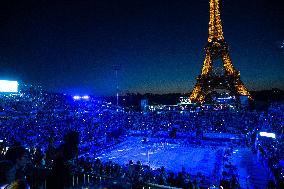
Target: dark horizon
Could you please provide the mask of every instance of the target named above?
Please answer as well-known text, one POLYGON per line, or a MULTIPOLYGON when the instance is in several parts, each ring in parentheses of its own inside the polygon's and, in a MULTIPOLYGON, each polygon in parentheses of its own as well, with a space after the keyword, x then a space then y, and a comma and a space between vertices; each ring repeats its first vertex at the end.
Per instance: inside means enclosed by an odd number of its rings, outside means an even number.
MULTIPOLYGON (((121 65, 118 73, 120 94, 131 93, 190 93, 196 81, 196 76, 200 74, 205 54, 203 49, 207 44, 209 13, 209 0, 193 1, 180 0, 176 1, 132 1, 128 0, 120 1, 109 0, 105 1, 70 1, 50 2, 42 0, 37 1, 29 0, 24 2, 20 1, 1 1, 0 60, 1 64, 0 79, 8 79, 22 81, 26 83, 38 84, 51 91, 73 94, 92 94, 100 96, 108 96, 116 94, 116 85, 114 65, 121 65)), ((272 0, 268 2, 263 0, 237 0, 233 1, 221 0, 220 10, 225 39, 229 45, 231 58, 234 65, 241 73, 241 79, 250 91, 269 90, 273 88, 284 90, 284 8, 280 0, 272 0)))

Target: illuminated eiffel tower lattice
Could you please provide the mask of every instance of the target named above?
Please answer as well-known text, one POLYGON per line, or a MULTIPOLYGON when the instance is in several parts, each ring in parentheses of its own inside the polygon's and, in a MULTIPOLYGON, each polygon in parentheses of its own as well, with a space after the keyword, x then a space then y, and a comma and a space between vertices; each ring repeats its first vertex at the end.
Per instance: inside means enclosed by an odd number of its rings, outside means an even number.
POLYGON ((217 89, 222 89, 229 90, 238 100, 240 96, 246 96, 250 99, 252 99, 250 94, 240 78, 240 72, 234 68, 229 53, 228 46, 225 41, 222 26, 219 9, 219 0, 210 0, 210 18, 209 27, 208 42, 205 48, 205 58, 202 69, 201 74, 197 78, 197 82, 193 89, 191 94, 189 98, 191 102, 197 102, 201 103, 206 102, 206 96, 211 92, 217 89), (213 65, 214 61, 221 59, 223 64, 222 73, 217 74, 213 65))

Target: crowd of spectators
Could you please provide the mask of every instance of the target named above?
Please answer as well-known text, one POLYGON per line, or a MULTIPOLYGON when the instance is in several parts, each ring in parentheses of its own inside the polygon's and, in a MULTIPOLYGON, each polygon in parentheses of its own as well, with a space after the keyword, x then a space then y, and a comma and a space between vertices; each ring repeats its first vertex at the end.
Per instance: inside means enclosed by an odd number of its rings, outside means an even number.
MULTIPOLYGON (((151 183, 188 188, 197 188, 200 184, 205 182, 201 175, 195 178, 190 178, 190 174, 183 170, 179 173, 167 172, 165 166, 157 170, 152 170, 139 162, 135 164, 130 161, 128 165, 119 165, 112 162, 102 162, 98 159, 93 159, 82 156, 87 153, 95 158, 95 153, 123 141, 125 137, 133 131, 146 131, 152 137, 156 137, 158 133, 170 133, 174 127, 179 133, 197 133, 201 127, 203 133, 223 133, 242 134, 247 136, 247 144, 252 146, 257 129, 269 129, 279 135, 283 134, 283 106, 274 105, 266 112, 235 110, 228 110, 195 112, 179 111, 139 112, 124 108, 115 106, 109 103, 90 97, 83 99, 76 99, 64 94, 47 93, 42 91, 28 91, 15 94, 4 94, 0 96, 0 135, 1 185, 12 183, 25 186, 56 188, 56 185, 62 187, 56 179, 64 178, 66 182, 62 182, 67 186, 75 186, 76 180, 71 176, 80 173, 88 173, 97 178, 111 177, 112 178, 123 179, 123 182, 139 184, 144 183, 151 183), (42 168, 42 177, 38 178, 33 175, 34 168, 42 168), (66 170, 71 174, 59 176, 62 170, 66 170), (15 172, 15 178, 6 174, 15 172), (34 180, 41 180, 40 184, 35 184, 34 180), (12 180, 22 181, 16 183, 12 180)), ((277 175, 281 172, 280 162, 284 144, 277 141, 277 149, 273 151, 271 159, 278 159, 277 175)), ((235 185, 235 179, 231 182, 235 185)))
POLYGON ((258 129, 264 132, 267 132, 275 134, 275 138, 273 137, 262 137, 256 134, 254 135, 256 139, 255 142, 254 150, 256 150, 259 158, 262 162, 264 166, 268 168, 270 172, 274 179, 274 183, 279 183, 283 188, 284 186, 284 145, 283 141, 284 121, 284 104, 274 104, 269 107, 268 112, 263 112, 259 117, 260 123, 256 129, 258 129))

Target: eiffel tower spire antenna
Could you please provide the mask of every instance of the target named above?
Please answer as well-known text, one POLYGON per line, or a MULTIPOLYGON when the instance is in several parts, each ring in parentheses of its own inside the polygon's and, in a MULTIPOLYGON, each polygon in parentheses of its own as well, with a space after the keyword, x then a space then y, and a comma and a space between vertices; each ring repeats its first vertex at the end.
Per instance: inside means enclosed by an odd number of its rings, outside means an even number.
POLYGON ((208 42, 205 48, 205 58, 201 72, 201 73, 197 78, 197 82, 192 91, 190 98, 191 102, 198 102, 202 103, 205 102, 205 98, 209 93, 215 89, 224 89, 229 90, 232 94, 238 98, 241 96, 246 96, 250 99, 253 99, 245 86, 242 82, 240 78, 240 72, 234 68, 229 53, 228 46, 225 41, 223 32, 222 25, 219 8, 219 0, 210 0, 210 18, 209 23, 208 42), (213 68, 213 61, 221 59, 223 63, 224 75, 214 75, 213 68))
POLYGON ((210 14, 209 29, 208 42, 212 42, 214 38, 215 39, 220 40, 224 40, 224 37, 222 28, 222 24, 220 16, 219 5, 219 0, 210 0, 210 14))

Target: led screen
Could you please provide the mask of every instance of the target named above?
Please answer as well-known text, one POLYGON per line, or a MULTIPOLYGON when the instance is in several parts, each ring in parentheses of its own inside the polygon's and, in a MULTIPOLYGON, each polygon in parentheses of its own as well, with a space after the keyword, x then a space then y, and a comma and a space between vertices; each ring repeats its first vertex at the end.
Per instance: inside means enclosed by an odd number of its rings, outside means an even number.
POLYGON ((0 80, 0 92, 18 92, 18 82, 16 81, 0 80))

